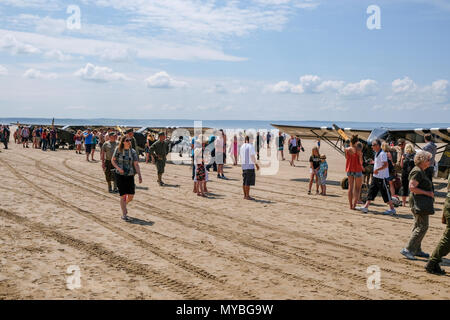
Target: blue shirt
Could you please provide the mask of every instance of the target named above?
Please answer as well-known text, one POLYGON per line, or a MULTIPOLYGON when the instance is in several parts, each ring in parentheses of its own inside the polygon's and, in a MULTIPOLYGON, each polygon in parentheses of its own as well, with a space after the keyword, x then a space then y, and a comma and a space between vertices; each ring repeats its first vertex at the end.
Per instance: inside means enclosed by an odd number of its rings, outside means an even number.
POLYGON ((86 145, 93 144, 93 135, 92 133, 88 134, 89 133, 84 133, 85 141, 85 143, 86 145))
POLYGON ((326 170, 328 170, 328 166, 326 161, 322 162, 321 161, 320 166, 318 171, 318 175, 321 177, 323 177, 325 173, 326 170))

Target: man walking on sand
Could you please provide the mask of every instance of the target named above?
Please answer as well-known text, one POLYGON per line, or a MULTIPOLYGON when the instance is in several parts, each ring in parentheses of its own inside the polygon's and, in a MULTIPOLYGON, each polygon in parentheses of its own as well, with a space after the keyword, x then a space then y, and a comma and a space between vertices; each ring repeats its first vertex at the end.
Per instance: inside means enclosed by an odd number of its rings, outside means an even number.
POLYGON ((113 173, 114 168, 112 164, 112 157, 117 146, 117 142, 116 141, 117 137, 115 132, 111 132, 107 135, 109 136, 109 140, 102 145, 101 150, 101 156, 102 166, 108 186, 109 193, 118 192, 118 190, 114 172, 113 173), (114 188, 112 187, 111 182, 114 184, 114 188))
POLYGON ((368 213, 368 208, 370 204, 376 197, 379 191, 380 191, 383 198, 384 202, 388 204, 390 208, 390 210, 384 212, 383 214, 390 215, 395 215, 396 211, 393 204, 389 188, 389 184, 387 180, 389 177, 389 170, 388 159, 386 154, 381 148, 381 140, 376 139, 371 144, 375 154, 373 177, 372 182, 369 188, 367 201, 363 207, 356 207, 355 209, 362 211, 364 213, 368 213))
POLYGON ((245 143, 241 147, 240 152, 240 156, 243 173, 243 185, 244 199, 249 200, 254 200, 254 198, 250 197, 249 192, 250 194, 250 186, 255 186, 255 165, 257 170, 259 170, 259 166, 256 162, 256 154, 255 149, 252 143, 250 143, 250 137, 246 135, 245 139, 245 143))

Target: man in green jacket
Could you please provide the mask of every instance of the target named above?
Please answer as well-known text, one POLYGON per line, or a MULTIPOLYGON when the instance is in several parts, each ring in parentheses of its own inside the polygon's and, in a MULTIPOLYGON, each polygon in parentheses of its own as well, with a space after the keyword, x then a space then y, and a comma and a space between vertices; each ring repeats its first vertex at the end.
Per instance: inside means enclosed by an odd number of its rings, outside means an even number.
POLYGON ((158 175, 158 182, 160 186, 163 186, 164 184, 162 180, 162 175, 164 172, 165 165, 167 160, 167 155, 169 152, 171 147, 181 142, 182 139, 174 143, 169 140, 166 140, 166 136, 164 132, 160 132, 158 135, 159 140, 152 144, 149 150, 150 155, 154 157, 158 175))

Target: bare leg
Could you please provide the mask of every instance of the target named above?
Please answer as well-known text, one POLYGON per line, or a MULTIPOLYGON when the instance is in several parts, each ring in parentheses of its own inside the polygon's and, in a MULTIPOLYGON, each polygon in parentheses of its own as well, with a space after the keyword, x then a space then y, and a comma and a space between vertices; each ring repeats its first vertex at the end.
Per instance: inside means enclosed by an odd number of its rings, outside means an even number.
POLYGON ((348 176, 348 200, 350 207, 350 209, 354 209, 356 207, 353 205, 354 193, 354 187, 355 177, 353 176, 348 176))
POLYGON ((120 199, 120 205, 122 210, 123 216, 126 216, 127 214, 127 208, 126 195, 123 195, 120 199))
POLYGON ((355 208, 360 198, 362 181, 362 177, 355 177, 354 185, 353 202, 353 208, 355 208))

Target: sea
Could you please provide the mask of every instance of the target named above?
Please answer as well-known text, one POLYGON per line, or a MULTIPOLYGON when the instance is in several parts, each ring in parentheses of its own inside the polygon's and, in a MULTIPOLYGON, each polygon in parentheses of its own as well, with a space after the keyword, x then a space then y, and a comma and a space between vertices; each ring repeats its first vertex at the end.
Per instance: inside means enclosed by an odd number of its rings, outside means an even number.
MULTIPOLYGON (((67 119, 54 118, 55 125, 106 126, 145 127, 156 127, 160 128, 179 127, 194 127, 194 121, 202 121, 202 127, 221 129, 259 129, 266 130, 273 129, 272 124, 298 126, 315 126, 320 127, 324 126, 331 127, 333 123, 342 128, 365 129, 370 130, 374 128, 406 129, 417 128, 450 128, 450 123, 410 123, 388 122, 367 122, 345 121, 321 121, 307 120, 303 121, 281 120, 206 120, 180 119, 111 119, 107 118, 87 119, 67 119)), ((0 118, 0 124, 14 124, 18 123, 22 124, 51 125, 53 118, 0 118)))

